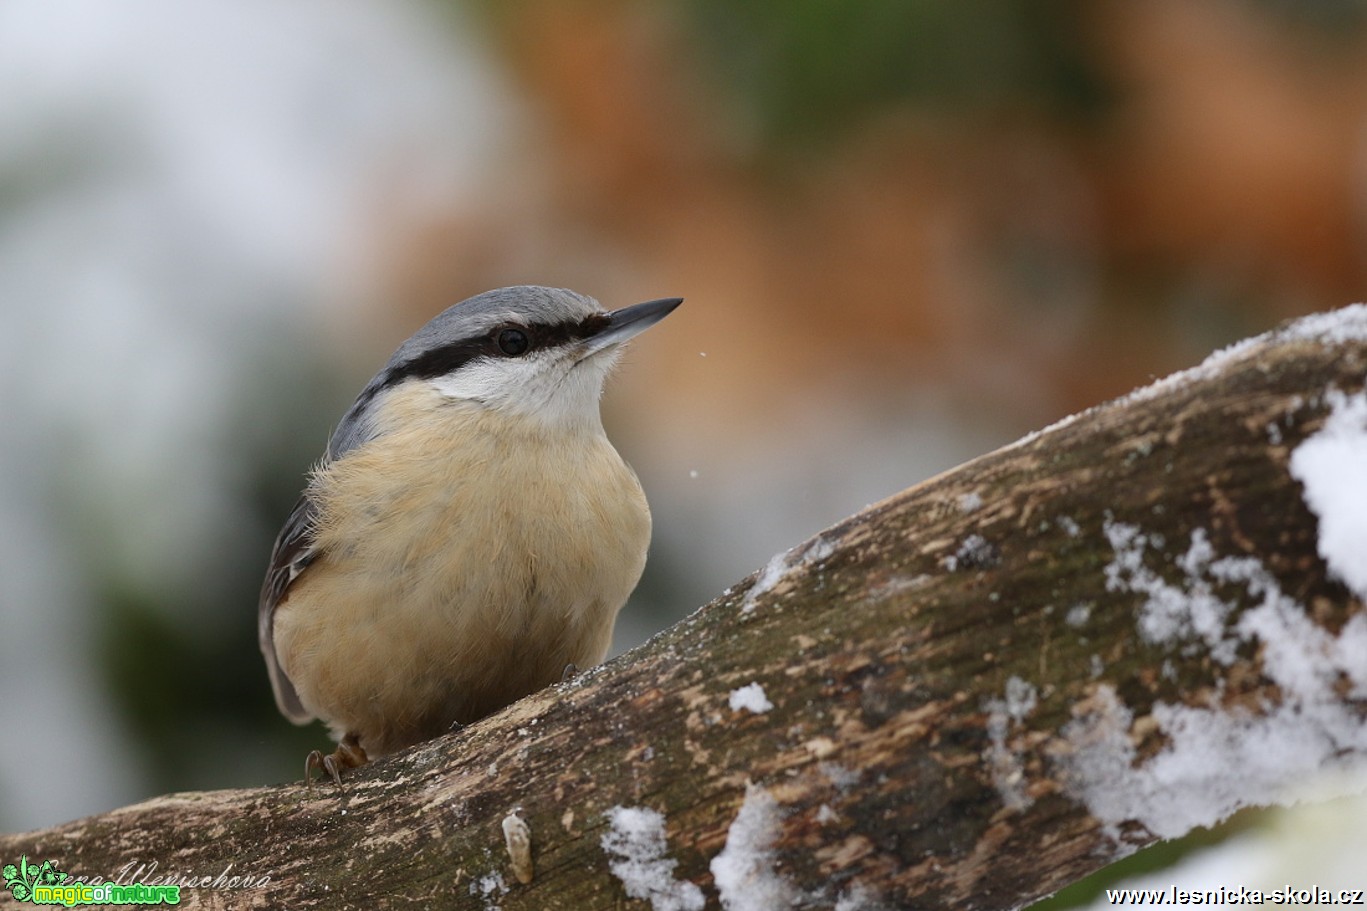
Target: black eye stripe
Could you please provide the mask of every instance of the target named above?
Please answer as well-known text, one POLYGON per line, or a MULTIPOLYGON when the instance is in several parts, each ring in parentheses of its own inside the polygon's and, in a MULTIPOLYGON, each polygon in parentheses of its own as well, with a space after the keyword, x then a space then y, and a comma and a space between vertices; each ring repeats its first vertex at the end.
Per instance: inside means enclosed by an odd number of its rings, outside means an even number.
POLYGON ((430 349, 405 361, 389 366, 367 391, 372 395, 381 389, 391 387, 411 378, 430 379, 451 373, 478 357, 508 357, 498 345, 498 338, 503 330, 516 329, 526 334, 529 344, 527 350, 548 348, 593 336, 606 327, 609 321, 607 314, 594 314, 582 320, 548 325, 515 326, 509 325, 501 326, 482 336, 462 339, 430 349))
POLYGON ((605 314, 595 314, 577 322, 548 325, 536 325, 525 327, 531 339, 532 345, 537 348, 551 347, 590 337, 598 333, 608 325, 609 317, 605 314))

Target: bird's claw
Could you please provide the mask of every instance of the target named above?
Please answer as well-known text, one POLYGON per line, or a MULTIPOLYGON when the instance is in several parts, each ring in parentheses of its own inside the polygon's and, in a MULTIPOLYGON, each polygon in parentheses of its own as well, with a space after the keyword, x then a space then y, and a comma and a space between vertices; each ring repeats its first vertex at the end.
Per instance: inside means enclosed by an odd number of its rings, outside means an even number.
POLYGON ((355 734, 347 734, 332 753, 325 755, 317 749, 309 753, 305 762, 305 783, 310 796, 313 792, 314 771, 319 771, 331 778, 339 790, 343 789, 341 775, 343 769, 360 767, 370 760, 355 734))

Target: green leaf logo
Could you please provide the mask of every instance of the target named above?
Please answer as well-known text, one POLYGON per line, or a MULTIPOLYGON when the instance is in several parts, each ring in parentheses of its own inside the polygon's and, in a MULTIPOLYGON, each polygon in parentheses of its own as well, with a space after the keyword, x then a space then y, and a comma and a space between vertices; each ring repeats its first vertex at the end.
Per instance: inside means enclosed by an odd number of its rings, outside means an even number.
POLYGON ((20 865, 6 864, 0 872, 4 878, 4 887, 10 890, 14 898, 19 901, 27 901, 32 897, 34 886, 39 885, 53 886, 62 885, 70 876, 59 870, 54 860, 48 860, 37 866, 28 865, 26 855, 21 855, 20 865))

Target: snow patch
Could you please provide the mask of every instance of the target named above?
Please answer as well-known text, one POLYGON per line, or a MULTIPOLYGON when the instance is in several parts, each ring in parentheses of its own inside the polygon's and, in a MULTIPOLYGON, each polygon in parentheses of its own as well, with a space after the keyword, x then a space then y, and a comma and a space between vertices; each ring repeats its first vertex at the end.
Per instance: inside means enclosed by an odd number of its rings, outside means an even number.
POLYGON ((788 552, 775 555, 769 560, 756 577, 755 581, 747 591, 741 606, 741 614, 750 614, 755 608, 757 599, 771 590, 783 576, 788 567, 788 552))
POLYGON ((870 911, 881 906, 875 895, 861 883, 855 882, 844 892, 839 896, 832 911, 870 911))
POLYGON ((1007 681, 1004 698, 993 698, 986 700, 987 728, 990 743, 984 757, 994 784, 1005 806, 1014 810, 1024 810, 1034 802, 1027 792, 1023 758, 1007 744, 1008 736, 1023 724, 1024 719, 1033 712, 1039 702, 1035 686, 1013 675, 1007 681))
POLYGON ((1012 676, 1007 680, 1005 708, 1007 713, 1014 722, 1021 723, 1025 717, 1033 712, 1038 703, 1037 692, 1034 686, 1018 677, 1012 676))
POLYGON ((1353 698, 1367 697, 1367 616, 1355 615, 1336 636, 1312 621, 1259 560, 1249 557, 1216 557, 1205 531, 1196 529, 1186 552, 1174 562, 1184 575, 1176 584, 1162 579, 1144 565, 1145 552, 1158 538, 1130 525, 1108 521, 1105 531, 1117 554, 1105 572, 1111 591, 1132 591, 1146 596, 1137 625, 1149 642, 1203 644, 1220 660, 1231 661, 1242 644, 1256 645, 1264 675, 1279 687, 1280 699, 1256 715, 1240 707, 1221 708, 1217 693, 1208 707, 1155 702, 1151 718, 1168 745, 1140 763, 1130 736, 1135 717, 1108 683, 1098 686, 1090 711, 1066 725, 1062 732, 1072 751, 1059 761, 1066 786, 1118 838, 1118 824, 1133 819, 1160 838, 1176 837, 1196 826, 1211 826, 1244 806, 1295 801, 1294 790, 1326 771, 1353 765, 1353 757, 1367 751, 1367 730, 1344 702, 1343 684, 1351 684, 1353 698), (1242 600, 1256 604, 1230 623, 1234 602, 1224 602, 1215 592, 1242 588, 1242 600))
POLYGON ((693 882, 675 879, 673 873, 678 861, 666 857, 665 816, 650 808, 614 806, 606 813, 611 829, 601 837, 600 845, 610 857, 609 866, 611 871, 622 883, 628 898, 648 900, 653 911, 701 911, 705 904, 702 890, 693 882))
POLYGON ((983 502, 980 494, 975 491, 970 491, 959 496, 958 501, 958 507, 961 513, 968 514, 973 512, 981 508, 983 502))
POLYGON ((803 545, 773 556, 760 571, 745 595, 740 608, 742 614, 748 615, 755 609, 757 601, 761 596, 774 589, 790 569, 822 561, 828 558, 835 551, 835 543, 819 535, 803 545))
POLYGON ((955 554, 941 558, 941 565, 949 572, 957 571, 961 567, 965 569, 989 566, 997 560, 998 556, 996 548, 982 536, 976 533, 971 534, 962 541, 955 554))
POLYGON ((1115 558, 1105 568, 1107 591, 1141 593, 1147 598, 1139 613, 1139 632, 1151 644, 1185 643, 1181 653, 1188 656, 1197 653, 1202 641, 1215 659, 1226 666, 1235 659, 1239 640, 1226 634, 1225 621, 1233 606, 1216 595, 1212 583, 1219 582, 1229 560, 1214 561, 1214 551, 1203 528, 1194 530, 1188 550, 1175 561, 1184 574, 1181 585, 1169 583, 1145 564, 1144 555, 1148 548, 1162 549, 1162 536, 1145 535, 1138 527, 1107 519, 1102 528, 1115 552, 1115 558))
POLYGON ((818 768, 822 775, 835 787, 842 792, 848 790, 858 784, 861 775, 859 771, 850 769, 840 764, 828 761, 823 761, 818 764, 818 768))
POLYGON ((1306 339, 1329 345, 1341 345, 1356 342, 1367 341, 1367 304, 1358 303, 1333 311, 1308 315, 1297 320, 1285 330, 1285 337, 1292 339, 1306 339))
POLYGON ((757 682, 753 682, 745 686, 731 691, 729 695, 729 706, 732 711, 746 710, 756 714, 763 714, 775 708, 767 698, 763 687, 757 682))
POLYGON ((745 799, 736 818, 730 825, 723 850, 711 861, 710 866, 722 905, 728 911, 770 911, 791 906, 801 893, 776 870, 777 858, 773 846, 779 837, 782 813, 776 800, 762 787, 749 783, 745 799))
POLYGON ((1351 396, 1332 389, 1327 396, 1331 411, 1323 427, 1296 447, 1290 459, 1290 474, 1303 485, 1305 502, 1319 519, 1318 552, 1327 564, 1331 574, 1350 588, 1359 599, 1367 601, 1367 391, 1351 396))
POLYGON ((471 881, 468 891, 470 895, 479 897, 484 900, 484 907, 489 911, 498 908, 498 899, 508 892, 508 887, 501 873, 495 871, 471 881))

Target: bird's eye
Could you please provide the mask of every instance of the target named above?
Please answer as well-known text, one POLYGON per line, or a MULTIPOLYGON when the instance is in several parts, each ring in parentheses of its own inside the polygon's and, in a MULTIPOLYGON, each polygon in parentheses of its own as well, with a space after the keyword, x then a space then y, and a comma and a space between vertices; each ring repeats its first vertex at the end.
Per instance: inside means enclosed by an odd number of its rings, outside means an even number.
POLYGON ((512 328, 505 328, 497 334, 497 343, 499 348, 506 356, 515 357, 527 352, 530 344, 527 334, 523 330, 512 328))

